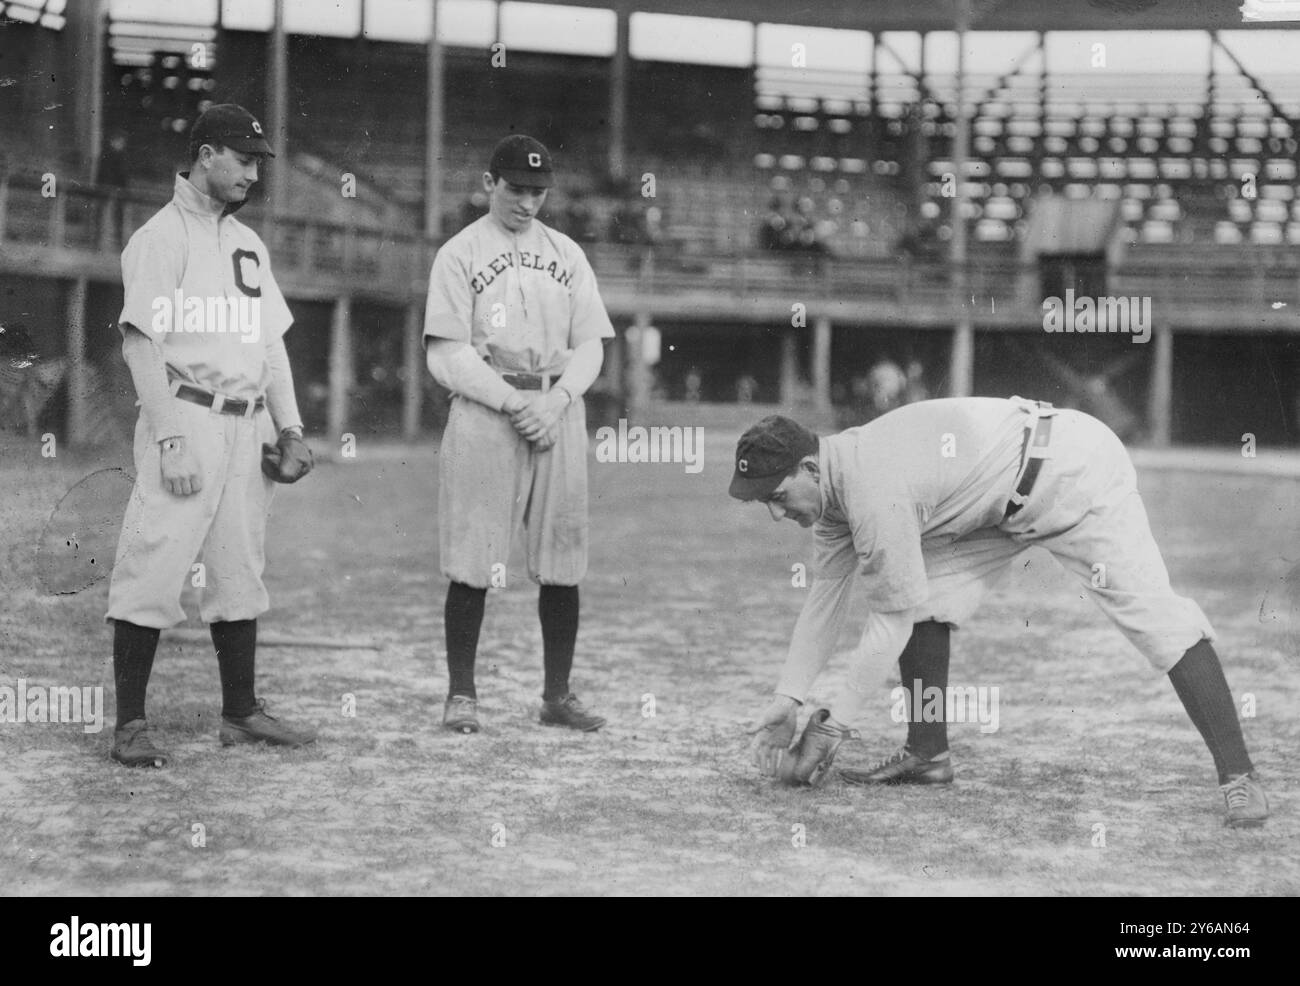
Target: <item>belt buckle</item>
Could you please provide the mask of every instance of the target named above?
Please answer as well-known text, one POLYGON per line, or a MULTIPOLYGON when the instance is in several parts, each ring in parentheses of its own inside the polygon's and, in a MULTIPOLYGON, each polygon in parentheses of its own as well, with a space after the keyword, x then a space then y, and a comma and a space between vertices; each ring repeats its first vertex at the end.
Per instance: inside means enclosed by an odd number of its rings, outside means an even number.
POLYGON ((1044 459, 1052 457, 1050 449, 1051 415, 1041 415, 1035 417, 1033 427, 1026 448, 1026 461, 1033 459, 1044 459), (1038 442, 1041 435, 1042 441, 1038 442))

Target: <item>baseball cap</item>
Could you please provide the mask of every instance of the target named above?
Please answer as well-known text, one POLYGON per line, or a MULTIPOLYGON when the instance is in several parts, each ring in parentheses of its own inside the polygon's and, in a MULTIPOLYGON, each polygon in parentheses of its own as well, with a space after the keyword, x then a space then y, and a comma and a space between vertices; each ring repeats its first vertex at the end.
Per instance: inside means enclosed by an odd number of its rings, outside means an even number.
POLYGON ((210 143, 223 145, 244 153, 264 154, 274 157, 274 153, 264 134, 262 126, 252 114, 241 106, 228 103, 213 105, 195 121, 191 134, 191 141, 197 144, 210 143))
POLYGON ((540 141, 524 134, 513 134, 502 139, 494 149, 488 171, 514 185, 547 188, 554 184, 552 161, 549 151, 540 141))
POLYGON ((819 440, 817 435, 790 419, 779 415, 773 415, 764 418, 745 432, 738 441, 734 474, 728 491, 732 497, 746 501, 765 498, 775 490, 805 456, 816 454, 819 448, 819 440))

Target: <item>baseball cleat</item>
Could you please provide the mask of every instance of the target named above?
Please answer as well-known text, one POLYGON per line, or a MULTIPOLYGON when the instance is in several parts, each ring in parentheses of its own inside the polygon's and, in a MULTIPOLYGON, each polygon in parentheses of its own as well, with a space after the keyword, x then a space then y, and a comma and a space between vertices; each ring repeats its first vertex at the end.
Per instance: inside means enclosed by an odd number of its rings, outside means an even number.
POLYGON ((127 722, 115 729, 113 746, 111 752, 112 759, 128 767, 163 767, 167 762, 168 756, 154 746, 148 734, 148 727, 145 719, 141 718, 127 722))
POLYGON ((1269 815, 1268 802, 1262 786, 1253 772, 1241 775, 1228 783, 1220 786, 1225 798, 1227 809, 1224 825, 1235 828, 1261 827, 1269 815))
POLYGON ((277 746, 296 748, 315 742, 316 734, 313 730, 290 727, 266 712, 265 702, 259 698, 254 712, 245 717, 228 717, 223 714, 219 734, 220 743, 224 746, 261 742, 277 746))
POLYGON ((558 700, 543 702, 539 719, 542 724, 566 727, 586 732, 596 731, 606 724, 606 719, 588 712, 575 695, 571 693, 558 700))
POLYGON ((477 715, 477 703, 476 699, 461 695, 452 695, 447 698, 444 705, 443 728, 449 730, 467 734, 477 733, 480 729, 480 725, 477 715))
POLYGON ((948 752, 931 759, 925 759, 903 747, 892 756, 866 771, 841 770, 841 775, 846 783, 858 785, 893 784, 920 784, 924 785, 947 784, 953 782, 953 770, 948 752))

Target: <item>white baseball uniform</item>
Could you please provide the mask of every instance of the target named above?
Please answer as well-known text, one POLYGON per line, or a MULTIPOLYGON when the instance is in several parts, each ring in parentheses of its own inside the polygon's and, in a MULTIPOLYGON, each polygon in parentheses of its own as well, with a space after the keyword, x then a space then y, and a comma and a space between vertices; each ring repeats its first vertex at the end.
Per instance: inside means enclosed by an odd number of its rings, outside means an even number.
MULTIPOLYGON (((439 488, 441 570, 450 580, 481 589, 492 584, 493 566, 506 564, 514 531, 525 525, 528 575, 542 584, 578 585, 586 571, 588 524, 586 404, 577 396, 563 413, 554 447, 541 452, 515 431, 509 416, 471 399, 455 396, 442 442, 439 488)), ((488 213, 468 226, 439 249, 431 269, 424 336, 469 343, 498 372, 519 372, 559 378, 575 348, 588 341, 615 335, 588 261, 574 241, 534 219, 522 233, 511 233, 488 213)))
MULTIPOLYGON (((824 512, 815 526, 814 591, 808 601, 819 647, 837 635, 855 570, 874 612, 911 611, 914 623, 932 620, 960 626, 1020 553, 1035 543, 1045 548, 1080 581, 1092 599, 1158 671, 1168 672, 1199 639, 1215 639, 1212 627, 1196 602, 1174 593, 1138 491, 1134 468, 1119 438, 1099 420, 1075 410, 1052 410, 1052 430, 1041 470, 1021 509, 1008 517, 1005 512, 1022 472, 1026 425, 1035 421, 1036 404, 1018 399, 964 398, 926 401, 901 407, 867 424, 820 440, 819 459, 824 512)), ((778 692, 802 699, 826 655, 795 654, 795 644, 778 692)))
MULTIPOLYGON (((301 423, 292 400, 274 425, 266 409, 241 417, 172 397, 158 421, 142 412, 135 429, 134 454, 137 476, 123 523, 110 589, 107 617, 157 629, 172 626, 186 618, 179 601, 185 585, 203 583, 199 614, 206 623, 254 619, 269 608, 263 573, 265 524, 274 484, 260 473, 261 443, 275 441, 277 428, 301 423), (159 440, 181 434, 198 460, 202 490, 187 497, 170 493, 161 482, 159 440), (196 561, 203 562, 202 581, 192 569, 196 561)), ((173 387, 183 382, 227 399, 255 401, 265 395, 273 373, 267 358, 268 347, 278 347, 293 318, 271 272, 267 251, 259 236, 228 213, 234 211, 201 192, 182 175, 177 177, 173 199, 132 236, 122 255, 124 304, 118 323, 123 334, 139 331, 158 345, 173 387), (231 311, 253 316, 256 323, 221 321, 212 314, 231 311)))

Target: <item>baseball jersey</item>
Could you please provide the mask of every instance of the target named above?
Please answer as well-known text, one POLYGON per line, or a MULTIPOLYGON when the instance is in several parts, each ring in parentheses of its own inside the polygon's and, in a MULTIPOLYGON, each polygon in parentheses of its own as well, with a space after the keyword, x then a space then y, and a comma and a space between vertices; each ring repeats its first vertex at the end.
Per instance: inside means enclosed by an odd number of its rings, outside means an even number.
POLYGON ((521 234, 504 228, 489 212, 446 242, 436 255, 431 269, 424 336, 466 341, 499 369, 518 372, 560 373, 574 348, 592 339, 613 337, 614 330, 597 290, 595 276, 584 254, 573 240, 534 219, 521 234))
POLYGON ((888 613, 921 605, 929 597, 922 545, 955 540, 976 530, 1000 525, 1020 463, 1026 416, 1020 402, 988 398, 939 399, 905 406, 866 424, 820 440, 819 459, 824 513, 815 525, 815 576, 838 579, 856 569, 872 608, 888 613))
POLYGON ((273 276, 266 247, 256 233, 230 215, 226 205, 200 192, 181 173, 176 179, 173 199, 132 235, 121 257, 125 299, 119 322, 132 324, 160 346, 170 374, 224 395, 248 400, 263 395, 270 377, 265 358, 265 344, 284 335, 293 317, 273 276))

